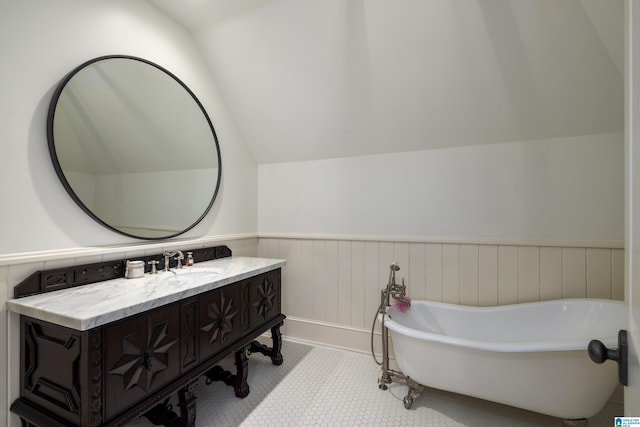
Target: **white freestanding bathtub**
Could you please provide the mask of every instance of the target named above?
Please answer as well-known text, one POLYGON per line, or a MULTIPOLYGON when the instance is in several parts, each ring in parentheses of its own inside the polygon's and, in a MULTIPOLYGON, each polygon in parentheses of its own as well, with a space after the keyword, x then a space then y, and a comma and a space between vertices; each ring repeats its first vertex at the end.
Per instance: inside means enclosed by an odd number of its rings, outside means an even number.
POLYGON ((472 396, 565 419, 585 419, 598 413, 606 403, 617 385, 617 365, 611 361, 598 365, 590 360, 586 349, 590 340, 599 339, 609 348, 617 348, 617 334, 624 324, 624 304, 618 301, 585 299, 569 299, 489 307, 471 307, 424 301, 413 301, 409 311, 402 313, 393 306, 388 307, 384 325, 390 330, 397 363, 402 373, 421 385, 472 396))

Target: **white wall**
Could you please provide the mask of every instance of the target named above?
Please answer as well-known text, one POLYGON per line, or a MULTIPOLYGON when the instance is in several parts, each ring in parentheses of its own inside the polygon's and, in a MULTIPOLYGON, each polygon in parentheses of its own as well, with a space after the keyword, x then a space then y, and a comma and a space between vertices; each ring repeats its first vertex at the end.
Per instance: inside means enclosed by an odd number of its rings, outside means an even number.
POLYGON ((259 163, 312 160, 526 140, 537 140, 623 131, 623 81, 620 68, 624 9, 621 1, 610 1, 597 7, 592 0, 399 0, 282 0, 233 2, 249 7, 221 21, 215 11, 218 2, 203 2, 189 9, 172 0, 151 0, 181 16, 176 9, 205 11, 200 19, 184 18, 197 25, 195 36, 213 70, 236 120, 259 163))
POLYGON ((258 229, 261 235, 320 235, 422 238, 455 238, 458 242, 483 238, 522 240, 583 241, 623 242, 623 134, 615 133, 548 140, 523 142, 313 161, 259 165, 258 229))
MULTIPOLYGON (((45 131, 46 116, 53 91, 65 74, 88 59, 109 54, 124 54, 142 57, 157 63, 176 74, 198 97, 212 119, 220 144, 223 166, 222 182, 216 203, 202 223, 181 237, 189 237, 256 234, 257 167, 221 98, 218 89, 190 34, 145 2, 120 0, 100 1, 60 0, 5 0, 0 7, 0 149, 0 294, 0 401, 0 425, 18 426, 20 421, 9 413, 9 405, 18 396, 18 316, 7 314, 4 301, 13 296, 13 287, 36 270, 93 262, 161 250, 162 244, 106 248, 110 245, 138 245, 144 242, 116 234, 89 218, 70 198, 58 180, 49 157, 45 131), (29 263, 29 252, 52 251, 50 257, 29 263)), ((256 255, 256 239, 238 248, 237 254, 256 255)), ((164 243, 165 247, 175 247, 185 242, 176 239, 164 243)))
POLYGON ((147 3, 126 1, 92 2, 73 0, 48 1, 44 0, 3 1, 0 16, 0 53, 3 65, 0 70, 0 148, 2 155, 0 197, 2 204, 0 211, 0 255, 21 252, 138 242, 107 230, 88 217, 68 196, 56 176, 49 157, 45 131, 46 116, 53 91, 65 74, 88 59, 109 54, 124 54, 142 57, 162 65, 175 74, 194 91, 209 113, 217 133, 221 148, 223 173, 218 199, 208 216, 184 237, 245 233, 256 233, 256 165, 221 98, 218 88, 191 35, 147 3))

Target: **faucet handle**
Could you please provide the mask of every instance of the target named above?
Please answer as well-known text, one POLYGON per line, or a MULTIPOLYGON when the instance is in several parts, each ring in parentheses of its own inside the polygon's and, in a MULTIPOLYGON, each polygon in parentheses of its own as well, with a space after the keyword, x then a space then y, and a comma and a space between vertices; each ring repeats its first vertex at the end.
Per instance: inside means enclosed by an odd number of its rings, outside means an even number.
POLYGON ((159 261, 155 260, 152 260, 147 263, 151 265, 151 269, 150 274, 157 274, 157 264, 159 264, 159 261))

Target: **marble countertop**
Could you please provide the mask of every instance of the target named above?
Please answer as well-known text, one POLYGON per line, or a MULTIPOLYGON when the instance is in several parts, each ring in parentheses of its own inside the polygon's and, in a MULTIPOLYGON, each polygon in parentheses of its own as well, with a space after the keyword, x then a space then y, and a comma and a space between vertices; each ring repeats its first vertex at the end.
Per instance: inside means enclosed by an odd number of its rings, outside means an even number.
POLYGON ((147 274, 140 278, 132 279, 121 278, 7 301, 7 310, 81 331, 87 330, 214 289, 266 272, 282 267, 286 260, 245 257, 230 257, 195 264, 194 266, 168 272, 162 271, 155 275, 147 274))

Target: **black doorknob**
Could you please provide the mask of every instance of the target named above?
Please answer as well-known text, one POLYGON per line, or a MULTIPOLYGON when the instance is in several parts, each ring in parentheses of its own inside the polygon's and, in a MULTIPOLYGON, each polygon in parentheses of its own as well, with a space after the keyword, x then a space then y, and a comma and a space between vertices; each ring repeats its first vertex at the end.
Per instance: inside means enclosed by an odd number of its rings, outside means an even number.
POLYGON ((588 353, 592 361, 596 363, 601 364, 608 360, 618 361, 618 350, 612 350, 607 348, 601 341, 597 340, 591 340, 588 345, 588 353))
POLYGON ((618 374, 620 383, 626 386, 627 384, 627 366, 628 362, 627 349, 627 330, 620 330, 618 334, 618 349, 615 350, 609 349, 599 340, 593 340, 589 342, 587 350, 590 358, 596 363, 601 364, 608 360, 612 360, 618 363, 618 374))

